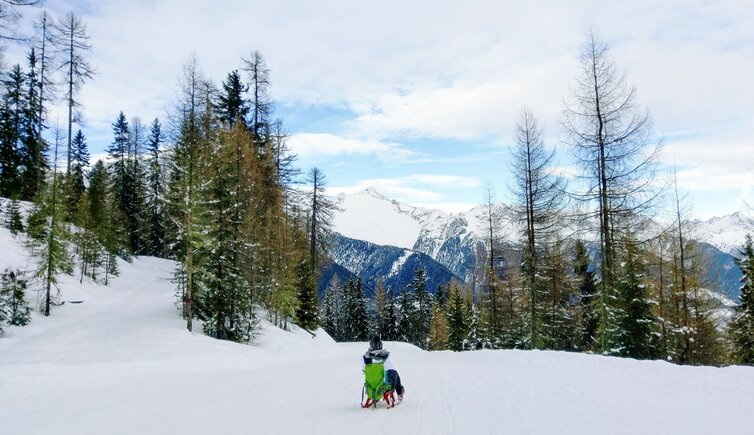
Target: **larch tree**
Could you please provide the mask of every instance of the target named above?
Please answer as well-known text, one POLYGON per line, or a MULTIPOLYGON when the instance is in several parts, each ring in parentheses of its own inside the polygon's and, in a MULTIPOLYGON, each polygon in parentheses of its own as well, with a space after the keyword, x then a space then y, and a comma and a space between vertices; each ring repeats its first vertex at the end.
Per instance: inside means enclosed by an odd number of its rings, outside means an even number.
POLYGON ((59 62, 57 68, 65 73, 67 90, 66 99, 68 114, 68 151, 66 155, 68 160, 66 174, 70 172, 72 137, 72 123, 80 121, 80 104, 78 96, 81 86, 93 78, 95 71, 86 58, 87 54, 91 49, 85 23, 77 16, 70 12, 63 17, 58 19, 52 30, 51 39, 59 55, 59 62))
MULTIPOLYGON (((616 246, 623 237, 638 230, 639 218, 651 208, 655 197, 654 178, 660 143, 651 141, 652 122, 649 113, 638 108, 636 101, 636 90, 626 82, 625 74, 619 71, 612 57, 608 46, 590 31, 580 53, 580 73, 567 101, 562 120, 569 143, 582 170, 579 177, 583 187, 582 191, 572 195, 590 209, 580 218, 585 221, 596 217, 600 243, 600 301, 603 306, 616 294, 619 251, 616 246)), ((603 323, 609 319, 603 307, 600 317, 603 323)), ((605 341, 601 340, 602 350, 607 350, 605 341)), ((601 325, 603 330, 612 327, 607 325, 601 325)))
POLYGON ((554 151, 546 149, 543 139, 543 130, 532 113, 527 108, 523 108, 516 126, 515 144, 511 168, 514 178, 514 186, 515 204, 513 208, 515 217, 525 228, 522 234, 523 239, 522 259, 523 287, 528 294, 529 314, 529 339, 531 348, 540 347, 539 333, 542 290, 538 278, 541 274, 541 252, 545 244, 553 239, 558 230, 562 216, 565 185, 562 178, 554 174, 554 151))

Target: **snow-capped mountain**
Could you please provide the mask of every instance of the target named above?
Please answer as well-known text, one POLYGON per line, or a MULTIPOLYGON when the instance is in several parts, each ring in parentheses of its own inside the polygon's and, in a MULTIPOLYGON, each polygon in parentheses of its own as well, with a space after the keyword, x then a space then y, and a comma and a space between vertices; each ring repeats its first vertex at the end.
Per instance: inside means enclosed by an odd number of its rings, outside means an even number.
MULTIPOLYGON (((439 210, 416 207, 389 199, 372 187, 354 194, 342 194, 338 196, 339 211, 334 215, 334 231, 349 238, 362 240, 379 245, 388 245, 411 250, 428 255, 465 281, 471 281, 477 252, 484 252, 484 236, 483 207, 477 207, 464 213, 449 213, 439 210)), ((515 228, 511 223, 508 228, 501 229, 504 234, 515 234, 515 228)))
MULTIPOLYGON (((476 207, 464 213, 448 213, 443 211, 411 206, 388 198, 372 187, 357 193, 339 195, 337 199, 341 210, 334 215, 334 230, 347 238, 361 240, 378 245, 388 245, 428 255, 464 281, 473 282, 476 254, 486 252, 485 238, 484 207, 476 207)), ((739 271, 734 267, 733 256, 737 255, 747 233, 754 234, 754 218, 740 212, 721 217, 692 222, 698 239, 708 245, 704 249, 716 265, 715 270, 721 271, 721 290, 733 298, 737 295, 739 271)), ((365 259, 351 250, 349 256, 342 255, 337 259, 340 265, 351 271, 363 269, 363 264, 357 266, 352 264, 365 259)), ((510 241, 515 241, 520 230, 510 219, 503 219, 500 233, 510 241)), ((516 245, 509 242, 510 249, 516 245)))
POLYGON ((720 217, 714 217, 706 221, 696 220, 691 223, 697 236, 697 238, 716 247, 721 251, 734 256, 740 255, 739 251, 742 247, 746 234, 750 234, 754 237, 754 216, 745 214, 740 212, 736 212, 731 214, 720 217))

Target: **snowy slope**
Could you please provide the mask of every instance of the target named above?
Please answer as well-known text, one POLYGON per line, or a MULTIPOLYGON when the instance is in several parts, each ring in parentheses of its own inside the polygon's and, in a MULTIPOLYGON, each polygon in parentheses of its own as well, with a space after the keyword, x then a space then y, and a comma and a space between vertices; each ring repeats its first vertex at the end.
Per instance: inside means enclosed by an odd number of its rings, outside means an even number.
MULTIPOLYGON (((84 303, 59 306, 50 318, 35 317, 31 326, 10 329, 0 341, 0 434, 40 434, 350 434, 374 431, 405 434, 497 434, 501 433, 572 434, 748 434, 754 425, 754 367, 681 367, 662 362, 639 361, 560 352, 488 351, 459 353, 422 351, 408 344, 386 343, 407 389, 405 402, 394 409, 361 410, 359 406, 362 380, 359 359, 366 343, 336 344, 320 330, 314 339, 302 331, 285 332, 267 324, 255 347, 215 340, 187 332, 174 306, 172 285, 168 280, 174 264, 164 260, 140 257, 131 264, 121 263, 122 275, 109 287, 63 279, 63 300, 82 299, 84 303)), ((3 237, 0 252, 17 249, 16 242, 3 237)))
POLYGON ((381 245, 393 246, 410 249, 412 248, 419 234, 421 227, 419 222, 412 218, 409 211, 404 209, 402 205, 381 195, 373 187, 352 195, 342 194, 338 196, 338 205, 340 209, 334 216, 333 229, 337 232, 347 237, 358 239, 381 245))

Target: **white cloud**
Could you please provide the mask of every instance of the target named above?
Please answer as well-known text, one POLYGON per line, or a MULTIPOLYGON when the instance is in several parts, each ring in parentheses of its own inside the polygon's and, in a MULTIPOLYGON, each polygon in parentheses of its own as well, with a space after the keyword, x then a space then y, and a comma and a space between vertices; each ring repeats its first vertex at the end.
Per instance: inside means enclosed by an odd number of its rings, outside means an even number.
POLYGON ((331 157, 347 155, 374 155, 383 160, 403 160, 415 154, 397 144, 382 142, 375 140, 363 140, 355 138, 343 137, 327 133, 296 133, 289 138, 288 143, 293 153, 301 157, 311 157, 322 156, 331 157))

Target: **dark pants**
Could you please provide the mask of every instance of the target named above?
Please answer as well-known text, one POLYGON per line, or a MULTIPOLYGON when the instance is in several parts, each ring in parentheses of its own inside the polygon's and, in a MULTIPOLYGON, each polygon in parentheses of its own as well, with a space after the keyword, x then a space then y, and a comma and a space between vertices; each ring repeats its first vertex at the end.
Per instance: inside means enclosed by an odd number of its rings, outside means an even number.
POLYGON ((392 387, 399 395, 403 394, 403 387, 401 383, 400 377, 396 370, 389 369, 391 370, 387 370, 387 381, 392 387))

